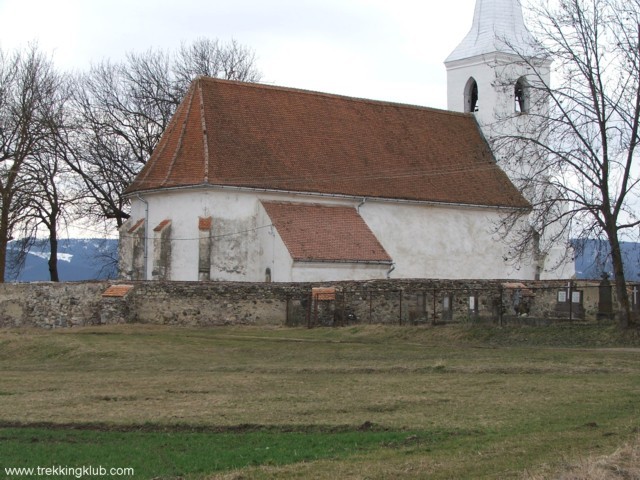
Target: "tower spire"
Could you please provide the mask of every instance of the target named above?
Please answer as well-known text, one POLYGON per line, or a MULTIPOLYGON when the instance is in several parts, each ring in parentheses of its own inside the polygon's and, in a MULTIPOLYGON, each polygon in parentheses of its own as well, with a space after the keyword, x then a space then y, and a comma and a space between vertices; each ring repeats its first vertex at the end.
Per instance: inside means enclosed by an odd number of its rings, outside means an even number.
POLYGON ((529 56, 539 56, 541 53, 539 45, 525 26, 520 0, 476 0, 473 23, 470 31, 462 41, 446 59, 445 63, 486 54, 499 52, 529 56))

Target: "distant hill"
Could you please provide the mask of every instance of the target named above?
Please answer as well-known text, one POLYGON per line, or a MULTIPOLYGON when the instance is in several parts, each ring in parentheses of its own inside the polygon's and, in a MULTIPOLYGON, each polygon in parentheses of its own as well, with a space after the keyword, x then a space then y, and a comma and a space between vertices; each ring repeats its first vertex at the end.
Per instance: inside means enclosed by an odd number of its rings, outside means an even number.
MULTIPOLYGON (((58 269, 61 281, 76 281, 117 278, 118 239, 69 239, 60 241, 58 269)), ((608 273, 612 279, 612 267, 607 242, 599 240, 588 240, 576 245, 575 269, 577 278, 600 280, 603 271, 608 273)), ((21 272, 16 276, 7 275, 7 281, 18 282, 49 281, 48 263, 48 244, 45 242, 33 248, 27 257, 25 265, 21 272)), ((622 242, 621 246, 625 263, 625 275, 627 280, 636 282, 640 280, 640 243, 622 242)), ((16 244, 12 241, 9 245, 9 252, 16 244)), ((11 254, 7 264, 11 265, 11 254)))
MULTIPOLYGON (((74 281, 95 280, 116 278, 117 272, 118 239, 68 239, 59 241, 58 266, 60 281, 74 281)), ((7 269, 7 281, 14 282, 23 282, 46 281, 50 279, 48 268, 48 262, 49 254, 48 243, 44 242, 33 247, 27 257, 24 267, 17 276, 11 274, 11 268, 7 269)), ((12 267, 12 257, 11 253, 16 248, 16 242, 9 242, 8 266, 12 267)))
MULTIPOLYGON (((610 255, 610 249, 608 243, 603 240, 587 240, 575 243, 576 249, 576 258, 575 262, 576 276, 579 279, 600 279, 603 272, 609 273, 609 278, 613 278, 613 270, 610 255)), ((620 242, 623 259, 625 266, 625 277, 627 281, 636 282, 640 280, 640 243, 630 242, 620 242)))

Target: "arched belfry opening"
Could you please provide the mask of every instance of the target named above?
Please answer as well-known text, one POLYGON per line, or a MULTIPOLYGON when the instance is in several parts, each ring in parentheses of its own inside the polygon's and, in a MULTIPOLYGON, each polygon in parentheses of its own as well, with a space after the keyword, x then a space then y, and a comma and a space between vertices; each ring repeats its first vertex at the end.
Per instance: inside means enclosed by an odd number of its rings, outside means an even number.
POLYGON ((470 77, 465 87, 464 94, 464 104, 466 113, 474 112, 478 112, 478 88, 476 80, 472 77, 470 77))
POLYGON ((529 113, 530 102, 529 95, 529 87, 525 78, 521 76, 516 82, 514 86, 514 100, 515 98, 514 111, 517 113, 524 114, 529 113))

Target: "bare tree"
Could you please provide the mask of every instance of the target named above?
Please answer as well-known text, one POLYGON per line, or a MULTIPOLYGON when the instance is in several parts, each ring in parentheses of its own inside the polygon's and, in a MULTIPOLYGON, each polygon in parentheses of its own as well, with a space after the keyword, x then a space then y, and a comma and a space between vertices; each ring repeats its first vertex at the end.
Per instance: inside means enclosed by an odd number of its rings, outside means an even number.
POLYGON ((203 75, 249 81, 259 80, 252 52, 234 41, 226 45, 215 41, 201 39, 173 54, 151 50, 142 54, 131 53, 123 63, 102 62, 93 66, 90 71, 71 80, 58 74, 51 61, 40 53, 36 45, 10 54, 0 50, 0 281, 4 281, 4 273, 7 267, 7 246, 14 233, 22 237, 13 251, 13 267, 19 271, 38 233, 44 228, 47 232, 50 249, 49 267, 52 280, 57 280, 57 249, 59 224, 66 219, 72 205, 77 218, 114 219, 119 227, 128 217, 128 204, 121 195, 150 156, 194 76, 203 75), (74 91, 70 102, 67 93, 74 91))
POLYGON ((60 227, 68 224, 73 206, 82 198, 76 197, 74 187, 69 184, 71 177, 71 172, 58 150, 62 146, 56 141, 56 137, 52 137, 52 148, 39 153, 33 160, 25 164, 23 176, 30 187, 30 197, 25 214, 25 221, 30 225, 35 225, 36 231, 42 228, 46 231, 49 248, 48 268, 50 275, 50 280, 56 282, 60 280, 58 270, 58 256, 59 234, 60 227))
POLYGON ((177 54, 150 50, 141 54, 131 52, 123 63, 102 62, 93 66, 89 72, 77 78, 75 92, 76 129, 67 136, 66 161, 84 183, 87 200, 81 213, 94 218, 113 218, 119 227, 128 217, 128 205, 122 194, 149 158, 193 78, 203 75, 246 81, 258 81, 261 77, 254 64, 253 52, 234 41, 228 44, 222 44, 216 40, 200 39, 189 45, 183 45, 177 54))
POLYGON ((151 112, 148 102, 135 93, 135 86, 129 82, 124 66, 105 61, 91 68, 88 73, 77 78, 74 99, 75 116, 72 129, 64 131, 65 158, 68 165, 82 180, 88 201, 80 208, 80 213, 85 216, 115 219, 119 227, 127 217, 126 205, 120 194, 143 165, 155 146, 164 126, 163 120, 151 112))
POLYGON ((249 82, 257 82, 261 80, 261 75, 255 66, 256 61, 254 52, 250 49, 239 44, 235 39, 226 44, 221 43, 217 40, 213 40, 205 38, 201 38, 188 45, 183 43, 177 54, 172 68, 175 88, 177 90, 179 100, 185 94, 192 80, 198 75, 249 82))
POLYGON ((616 292, 619 305, 619 322, 624 329, 630 325, 630 308, 619 241, 635 234, 640 221, 638 214, 638 184, 640 180, 636 149, 639 137, 640 103, 640 0, 541 0, 530 8, 537 22, 534 32, 553 60, 554 86, 550 85, 541 69, 539 60, 522 55, 519 61, 526 63, 529 71, 526 94, 528 101, 542 102, 539 108, 531 108, 526 115, 516 111, 512 118, 504 119, 504 131, 494 137, 494 145, 500 157, 508 158, 512 169, 520 174, 517 182, 533 205, 530 229, 522 230, 520 248, 530 244, 542 232, 551 244, 571 235, 576 238, 605 238, 610 248, 616 292))
POLYGON ((54 69, 51 60, 40 53, 36 45, 32 45, 24 51, 10 54, 0 51, 0 282, 4 282, 5 272, 7 264, 7 246, 15 230, 26 223, 25 212, 28 209, 33 196, 30 190, 30 184, 23 176, 26 164, 41 150, 55 127, 56 118, 55 111, 56 107, 55 96, 60 86, 61 78, 54 69))

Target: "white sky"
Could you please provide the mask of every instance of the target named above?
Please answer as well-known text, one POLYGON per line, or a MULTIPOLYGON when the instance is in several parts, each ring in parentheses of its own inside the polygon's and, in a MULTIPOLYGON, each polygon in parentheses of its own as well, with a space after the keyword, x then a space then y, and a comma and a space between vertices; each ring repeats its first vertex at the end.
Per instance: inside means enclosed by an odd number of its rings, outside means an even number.
POLYGON ((471 26, 475 0, 185 0, 0 0, 0 48, 5 51, 23 47, 35 39, 42 51, 51 54, 56 65, 63 70, 84 70, 93 62, 108 58, 119 61, 128 51, 144 51, 150 48, 174 49, 199 37, 217 38, 225 42, 232 38, 255 51, 258 65, 265 83, 375 99, 446 108, 446 74, 443 61, 462 39, 471 26))
MULTIPOLYGON (((446 108, 446 73, 443 61, 463 38, 471 27, 475 0, 134 0, 0 0, 0 49, 6 51, 23 47, 36 40, 41 50, 51 55, 58 68, 68 71, 87 69, 91 63, 105 59, 120 60, 130 51, 142 52, 151 48, 178 49, 181 43, 204 37, 226 41, 233 38, 255 51, 257 66, 262 73, 264 83, 331 93, 442 108, 446 108)), ((74 237, 115 235, 113 231, 104 232, 76 225, 69 234, 74 237)))

